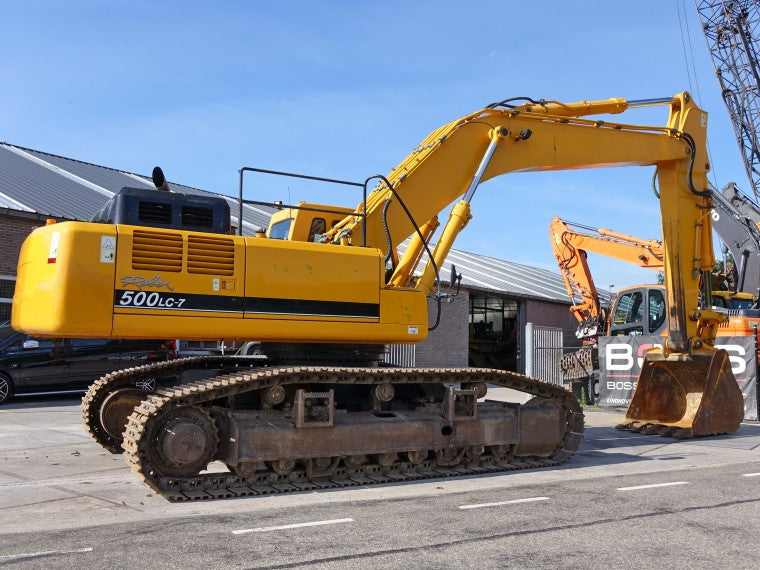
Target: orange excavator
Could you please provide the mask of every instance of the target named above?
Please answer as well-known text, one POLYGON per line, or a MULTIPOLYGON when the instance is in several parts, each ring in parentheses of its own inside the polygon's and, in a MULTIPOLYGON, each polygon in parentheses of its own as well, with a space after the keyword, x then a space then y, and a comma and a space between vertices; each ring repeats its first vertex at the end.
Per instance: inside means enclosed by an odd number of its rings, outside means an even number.
MULTIPOLYGON (((601 306, 598 292, 588 265, 586 251, 615 258, 658 271, 663 271, 663 258, 662 243, 657 240, 647 240, 601 228, 595 228, 565 221, 556 216, 551 220, 550 229, 552 249, 562 273, 568 295, 574 300, 577 293, 581 298, 581 303, 572 305, 570 310, 579 322, 576 337, 583 339, 595 339, 597 335, 606 333, 607 314, 601 306), (571 226, 585 230, 593 233, 585 233, 572 229, 571 226)), ((663 314, 659 324, 665 323, 663 314)))
MULTIPOLYGON (((570 309, 578 322, 577 337, 582 340, 583 346, 580 350, 563 354, 562 367, 566 380, 582 382, 591 402, 597 394, 598 369, 597 340, 598 335, 636 335, 663 336, 667 334, 665 285, 661 284, 637 285, 621 289, 614 298, 609 312, 603 307, 587 261, 587 252, 600 254, 662 272, 664 255, 662 243, 658 240, 640 238, 602 228, 596 228, 566 221, 555 216, 550 223, 550 240, 569 295, 574 303, 570 309), (575 303, 576 296, 580 296, 581 302, 575 303)), ((760 313, 752 308, 757 300, 748 292, 712 291, 711 307, 727 316, 717 327, 716 337, 754 336, 760 321, 760 313)), ((726 221, 721 229, 730 229, 731 223, 726 221)))

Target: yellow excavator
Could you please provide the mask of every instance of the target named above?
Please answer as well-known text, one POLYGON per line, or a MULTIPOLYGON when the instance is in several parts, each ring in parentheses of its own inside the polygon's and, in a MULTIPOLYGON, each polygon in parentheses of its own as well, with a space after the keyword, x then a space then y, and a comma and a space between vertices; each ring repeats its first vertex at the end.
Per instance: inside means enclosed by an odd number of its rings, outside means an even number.
MULTIPOLYGON (((713 264, 709 193, 707 189, 706 116, 686 92, 659 100, 627 101, 621 98, 573 103, 519 98, 500 101, 436 129, 388 175, 367 178, 374 186, 353 212, 301 204, 274 217, 267 232, 248 237, 229 235, 229 214, 195 198, 164 191, 147 196, 125 188, 93 223, 67 222, 40 227, 28 237, 21 251, 12 315, 13 328, 38 336, 207 339, 214 338, 261 339, 267 360, 197 357, 118 372, 96 381, 82 402, 86 426, 96 439, 111 450, 120 445, 134 473, 156 492, 172 500, 235 496, 559 465, 573 455, 582 438, 583 417, 577 400, 565 389, 511 372, 486 369, 397 369, 376 365, 375 354, 386 343, 417 343, 428 336, 427 296, 442 297, 438 272, 456 237, 471 219, 470 206, 480 182, 510 172, 640 165, 657 167, 660 185, 669 327, 662 351, 648 353, 631 420, 698 435, 733 432, 738 426, 733 409, 743 405, 725 353, 711 346, 722 315, 699 302, 711 292, 699 290, 713 264), (645 105, 666 105, 670 113, 665 126, 642 126, 609 121, 606 115, 645 105), (206 367, 220 373, 146 394, 135 394, 134 383, 141 378, 182 374, 206 367), (483 400, 489 384, 508 387, 535 396, 524 404, 483 400), (454 201, 450 214, 433 247, 438 214, 454 201), (215 459, 229 466, 225 473, 205 471, 215 459), (398 257, 395 246, 411 235, 407 249, 398 257)), ((156 187, 166 189, 165 180, 154 172, 156 187)))

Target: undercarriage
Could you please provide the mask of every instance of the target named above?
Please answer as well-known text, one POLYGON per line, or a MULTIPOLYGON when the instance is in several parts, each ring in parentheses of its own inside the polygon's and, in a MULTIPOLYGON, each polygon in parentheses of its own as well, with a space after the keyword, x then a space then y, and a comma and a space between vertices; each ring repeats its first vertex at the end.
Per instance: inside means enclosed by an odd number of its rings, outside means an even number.
POLYGON ((241 357, 198 357, 122 371, 96 381, 82 404, 86 426, 98 442, 115 453, 120 445, 134 473, 154 491, 173 501, 262 494, 494 472, 558 465, 571 457, 582 439, 583 415, 576 399, 565 389, 511 372, 487 369, 409 369, 374 367, 269 366, 241 357), (137 393, 135 382, 148 377, 186 374, 190 370, 209 377, 147 393, 137 393), (525 404, 488 400, 488 386, 508 388, 534 396, 525 404), (226 466, 226 471, 205 471, 211 463, 226 466), (125 420, 125 411, 129 416, 122 436, 117 425, 125 420))

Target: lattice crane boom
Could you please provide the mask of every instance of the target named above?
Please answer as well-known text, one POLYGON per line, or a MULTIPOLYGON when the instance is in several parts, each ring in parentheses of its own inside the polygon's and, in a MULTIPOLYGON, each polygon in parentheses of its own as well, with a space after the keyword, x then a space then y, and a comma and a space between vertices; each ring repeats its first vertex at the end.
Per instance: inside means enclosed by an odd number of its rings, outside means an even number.
POLYGON ((757 138, 760 131, 760 55, 757 50, 760 39, 760 2, 756 0, 695 0, 695 6, 700 17, 704 34, 712 57, 723 98, 729 113, 756 201, 760 200, 760 143, 757 138))

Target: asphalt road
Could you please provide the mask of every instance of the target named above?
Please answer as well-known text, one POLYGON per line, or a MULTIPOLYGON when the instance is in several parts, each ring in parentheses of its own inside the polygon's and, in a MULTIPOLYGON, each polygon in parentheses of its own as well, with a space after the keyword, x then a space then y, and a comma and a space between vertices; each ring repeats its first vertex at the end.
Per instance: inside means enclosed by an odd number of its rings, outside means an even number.
POLYGON ((208 502, 168 503, 132 478, 122 458, 105 453, 85 435, 79 423, 78 402, 70 400, 16 403, 0 408, 0 566, 27 568, 137 567, 324 568, 433 568, 452 567, 641 568, 670 566, 752 568, 758 567, 756 542, 760 527, 760 426, 744 424, 735 435, 684 441, 614 431, 621 414, 592 410, 587 412, 586 438, 578 454, 561 468, 208 502))

